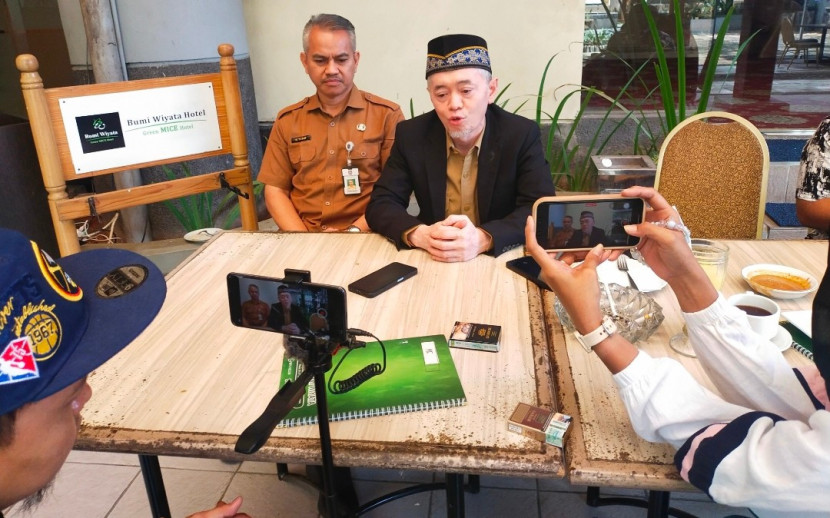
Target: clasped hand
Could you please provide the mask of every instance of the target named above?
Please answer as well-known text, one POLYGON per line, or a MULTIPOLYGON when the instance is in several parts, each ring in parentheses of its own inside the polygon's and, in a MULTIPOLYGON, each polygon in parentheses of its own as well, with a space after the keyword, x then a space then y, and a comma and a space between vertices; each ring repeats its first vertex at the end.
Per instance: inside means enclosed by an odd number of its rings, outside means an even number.
POLYGON ((490 244, 490 237, 482 230, 474 225, 468 217, 463 215, 451 215, 443 220, 430 225, 422 225, 416 228, 409 236, 409 241, 413 246, 423 249, 429 253, 433 259, 443 262, 457 262, 470 260, 488 249, 490 244))

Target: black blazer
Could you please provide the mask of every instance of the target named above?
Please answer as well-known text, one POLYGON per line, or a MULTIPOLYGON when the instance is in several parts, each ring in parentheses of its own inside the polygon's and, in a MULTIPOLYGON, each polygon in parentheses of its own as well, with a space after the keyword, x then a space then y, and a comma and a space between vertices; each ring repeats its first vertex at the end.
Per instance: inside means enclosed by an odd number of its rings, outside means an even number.
MULTIPOLYGON (((539 128, 533 121, 510 113, 491 103, 486 111, 486 124, 478 160, 477 192, 480 226, 493 237, 493 254, 498 255, 524 242, 524 226, 534 201, 540 197, 553 195, 555 191, 548 164, 544 157, 539 128)), ((401 248, 406 246, 402 239, 403 232, 419 224, 431 224, 445 219, 446 189, 446 135, 444 127, 434 110, 398 124, 395 141, 380 178, 374 187, 366 214, 367 221, 371 229, 384 235, 401 248), (407 214, 407 208, 413 191, 421 211, 417 217, 407 214)))
MULTIPOLYGON (((588 247, 593 247, 601 243, 606 246, 606 235, 604 230, 597 227, 593 227, 589 239, 588 247)), ((584 234, 581 230, 576 230, 568 242, 566 246, 570 248, 580 248, 584 234)))

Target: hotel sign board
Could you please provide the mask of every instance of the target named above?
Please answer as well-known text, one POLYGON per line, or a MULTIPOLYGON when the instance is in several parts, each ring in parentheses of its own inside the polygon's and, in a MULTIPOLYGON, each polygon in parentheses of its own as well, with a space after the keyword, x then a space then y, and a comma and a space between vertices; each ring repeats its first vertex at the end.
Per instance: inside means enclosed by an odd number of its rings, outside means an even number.
POLYGON ((59 105, 63 119, 71 157, 76 174, 212 151, 221 150, 221 139, 212 83, 204 83, 59 99, 59 105))

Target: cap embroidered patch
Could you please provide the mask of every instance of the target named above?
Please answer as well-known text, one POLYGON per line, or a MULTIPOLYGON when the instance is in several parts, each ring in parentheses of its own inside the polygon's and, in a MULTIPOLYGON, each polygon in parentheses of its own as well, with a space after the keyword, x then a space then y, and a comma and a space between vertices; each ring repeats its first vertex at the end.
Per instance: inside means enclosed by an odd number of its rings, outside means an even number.
POLYGON ((43 276, 56 292, 68 300, 73 301, 80 300, 83 296, 82 290, 63 270, 48 253, 38 248, 37 243, 31 242, 32 246, 43 276))
POLYGON ((104 277, 100 279, 96 286, 96 293, 103 298, 111 299, 119 297, 128 293, 144 283, 148 275, 148 269, 141 265, 134 264, 117 268, 107 273, 104 277))
POLYGON ((29 338, 32 352, 38 361, 49 359, 57 350, 61 342, 62 336, 61 323, 54 313, 55 305, 46 304, 44 300, 39 303, 26 303, 21 309, 21 316, 16 318, 15 332, 16 336, 24 336, 29 338))
POLYGON ((39 377, 39 372, 28 336, 24 336, 8 343, 0 356, 0 385, 14 383, 20 381, 39 377))

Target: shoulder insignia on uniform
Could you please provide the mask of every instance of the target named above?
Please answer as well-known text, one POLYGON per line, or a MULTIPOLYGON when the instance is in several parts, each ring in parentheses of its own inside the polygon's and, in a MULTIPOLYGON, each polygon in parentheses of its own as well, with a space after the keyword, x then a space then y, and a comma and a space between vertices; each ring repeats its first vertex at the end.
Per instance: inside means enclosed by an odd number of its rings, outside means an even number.
POLYGON ((394 110, 401 108, 399 105, 391 101, 378 96, 367 92, 363 92, 365 100, 371 103, 388 107, 394 110))
POLYGON ((286 114, 296 110, 304 106, 309 101, 309 97, 307 97, 293 104, 287 106, 280 110, 276 118, 278 119, 286 114))

